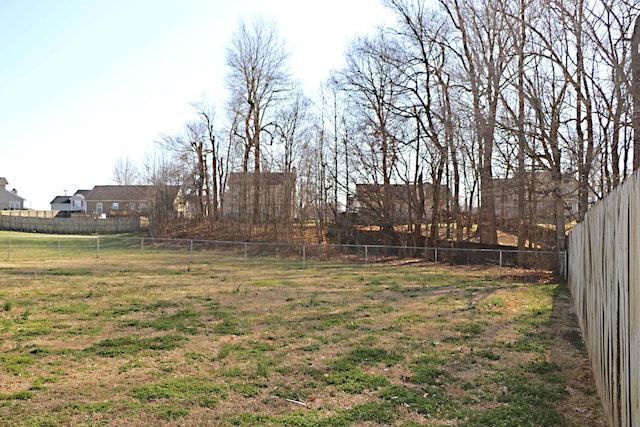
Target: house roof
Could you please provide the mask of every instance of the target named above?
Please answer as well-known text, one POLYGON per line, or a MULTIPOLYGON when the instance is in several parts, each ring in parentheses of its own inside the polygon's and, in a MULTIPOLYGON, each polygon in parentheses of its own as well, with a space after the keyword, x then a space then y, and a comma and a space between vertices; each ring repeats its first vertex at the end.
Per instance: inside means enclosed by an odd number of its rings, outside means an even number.
POLYGON ((7 179, 4 177, 0 177, 0 191, 3 191, 3 199, 6 200, 11 200, 15 201, 17 200, 24 201, 27 200, 18 195, 16 190, 15 189, 11 190, 11 191, 5 188, 8 183, 7 179))
POLYGON ((104 185, 102 186, 96 186, 86 194, 84 196, 87 201, 147 201, 149 190, 153 187, 149 186, 135 185, 131 186, 127 185, 104 185))
POLYGON ((65 204, 70 203, 71 199, 75 197, 75 196, 79 196, 86 199, 86 195, 92 190, 77 190, 74 194, 73 196, 69 196, 65 195, 63 196, 59 195, 54 198, 50 203, 51 204, 65 204))
POLYGON ((230 172, 228 179, 228 183, 230 186, 237 185, 242 185, 246 183, 252 183, 254 179, 258 179, 261 185, 271 186, 274 185, 280 185, 287 182, 294 183, 296 178, 296 172, 262 172, 258 173, 252 172, 230 172))
POLYGON ((17 194, 17 191, 14 189, 10 191, 5 188, 8 183, 7 179, 4 177, 0 177, 0 191, 5 191, 3 199, 8 200, 20 200, 22 201, 27 200, 17 194))
POLYGON ((12 200, 16 201, 18 200, 23 201, 27 200, 26 199, 20 196, 13 191, 11 191, 4 189, 0 189, 0 191, 4 191, 5 195, 2 199, 8 200, 12 200))
POLYGON ((70 199, 69 196, 57 196, 49 203, 52 204, 59 204, 70 203, 70 199))

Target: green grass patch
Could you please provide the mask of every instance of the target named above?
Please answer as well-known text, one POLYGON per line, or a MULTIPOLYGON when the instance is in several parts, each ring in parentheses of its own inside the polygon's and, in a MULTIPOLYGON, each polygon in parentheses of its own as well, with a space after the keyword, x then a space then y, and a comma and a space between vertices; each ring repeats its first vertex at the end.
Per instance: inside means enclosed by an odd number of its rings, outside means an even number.
POLYGON ((131 391, 131 396, 142 401, 163 401, 167 399, 189 405, 195 405, 207 408, 211 408, 218 402, 226 398, 228 394, 228 386, 212 382, 208 379, 203 377, 181 377, 179 378, 168 379, 161 382, 135 387, 131 391))
POLYGON ((42 358, 49 355, 50 351, 48 349, 41 347, 34 347, 32 348, 26 348, 21 351, 7 352, 3 354, 0 354, 0 361, 2 361, 3 369, 17 376, 29 376, 29 368, 38 362, 42 358))
POLYGON ((200 319, 200 314, 191 308, 187 308, 174 313, 161 316, 154 319, 141 321, 142 320, 132 320, 125 323, 129 326, 139 328, 151 328, 164 331, 176 331, 191 334, 197 334, 202 326, 203 328, 203 323, 200 319))
POLYGON ((447 372, 434 366, 422 364, 416 364, 411 367, 411 372, 410 381, 414 384, 432 385, 437 386, 442 385, 447 376, 447 372))
POLYGON ((4 394, 0 393, 0 400, 27 400, 32 399, 34 395, 33 392, 29 391, 20 391, 8 394, 4 394))
POLYGON ((345 356, 341 360, 342 363, 355 364, 362 364, 371 366, 378 364, 382 364, 386 366, 391 366, 403 359, 403 356, 394 352, 390 352, 383 348, 367 347, 357 347, 353 349, 345 356))
POLYGON ((471 419, 462 424, 463 427, 537 427, 541 426, 550 427, 561 427, 567 425, 565 418, 550 408, 534 406, 528 403, 522 403, 516 402, 510 405, 492 408, 477 414, 472 415, 471 419))
POLYGON ((370 374, 364 372, 360 369, 355 367, 350 367, 330 374, 326 378, 326 383, 333 386, 338 390, 350 394, 358 394, 362 393, 366 390, 376 390, 390 384, 389 380, 383 376, 370 374))
POLYGON ((242 395, 243 397, 248 398, 252 398, 257 396, 263 392, 268 386, 266 382, 251 382, 247 383, 232 383, 229 387, 231 390, 242 395))
POLYGON ((484 326, 479 322, 473 322, 469 321, 469 322, 462 321, 454 324, 453 330, 462 334, 466 338, 470 338, 482 334, 484 326))
POLYGON ((396 385, 388 387, 380 392, 380 396, 386 401, 396 406, 405 406, 411 411, 432 418, 438 418, 443 417, 451 419, 458 419, 465 415, 465 410, 461 407, 439 387, 426 387, 416 388, 396 385))
POLYGON ((46 270, 46 274, 53 276, 85 276, 93 274, 91 270, 87 268, 53 268, 46 270))
POLYGON ((153 337, 143 337, 128 335, 126 336, 103 340, 85 349, 83 354, 88 355, 94 354, 103 357, 113 357, 129 355, 134 355, 146 350, 152 350, 156 351, 163 350, 171 350, 183 346, 187 338, 180 336, 172 335, 153 337))
POLYGON ((238 322, 230 318, 226 318, 221 321, 223 322, 218 323, 213 327, 213 331, 217 334, 224 335, 233 335, 238 336, 247 334, 247 331, 240 326, 238 322))
POLYGON ((484 358, 489 360, 496 361, 500 360, 500 356, 497 354, 489 350, 475 350, 473 354, 478 357, 484 358))

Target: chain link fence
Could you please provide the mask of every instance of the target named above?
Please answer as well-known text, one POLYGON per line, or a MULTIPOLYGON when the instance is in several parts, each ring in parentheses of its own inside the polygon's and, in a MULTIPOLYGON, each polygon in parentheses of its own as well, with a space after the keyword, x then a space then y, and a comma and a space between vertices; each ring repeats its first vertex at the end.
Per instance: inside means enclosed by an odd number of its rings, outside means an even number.
POLYGON ((246 258, 257 257, 269 257, 284 258, 300 263, 301 268, 305 268, 308 262, 335 260, 364 264, 388 262, 422 262, 431 263, 435 266, 442 265, 483 265, 497 267, 522 267, 563 272, 566 261, 565 252, 549 251, 520 251, 508 249, 426 247, 389 246, 383 245, 266 243, 188 239, 173 239, 142 237, 100 236, 43 236, 35 235, 13 235, 0 237, 0 260, 3 252, 6 260, 43 259, 94 257, 98 258, 128 254, 142 254, 161 251, 179 256, 189 263, 210 257, 212 252, 219 251, 246 258))

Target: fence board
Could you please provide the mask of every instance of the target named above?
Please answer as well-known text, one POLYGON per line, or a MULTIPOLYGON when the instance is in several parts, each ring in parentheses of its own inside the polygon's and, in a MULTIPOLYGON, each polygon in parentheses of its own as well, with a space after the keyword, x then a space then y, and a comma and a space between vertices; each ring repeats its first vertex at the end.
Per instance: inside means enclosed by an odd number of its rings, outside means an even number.
POLYGON ((137 232, 141 230, 141 219, 137 217, 93 218, 45 218, 21 216, 0 215, 0 229, 4 230, 59 234, 113 234, 131 232, 137 232))
POLYGON ((640 176, 636 173, 587 213, 583 222, 574 228, 569 236, 569 254, 568 279, 579 321, 590 357, 599 394, 610 425, 615 426, 640 425, 640 311, 640 248, 640 176))
POLYGON ((637 174, 632 178, 634 182, 630 191, 628 211, 629 227, 627 263, 629 267, 628 276, 629 303, 630 329, 629 346, 631 350, 629 358, 630 370, 629 374, 630 388, 630 425, 640 425, 640 319, 640 290, 638 286, 638 279, 640 275, 640 229, 640 175, 637 174))

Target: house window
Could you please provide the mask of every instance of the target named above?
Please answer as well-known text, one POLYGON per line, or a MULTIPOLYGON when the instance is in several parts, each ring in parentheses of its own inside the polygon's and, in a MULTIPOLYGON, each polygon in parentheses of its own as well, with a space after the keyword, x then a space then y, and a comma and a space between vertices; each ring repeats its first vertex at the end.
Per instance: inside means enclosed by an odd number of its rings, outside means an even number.
POLYGON ((118 210, 119 208, 119 203, 117 202, 113 202, 112 205, 112 209, 114 210, 118 210))
POLYGON ((96 205, 96 213, 103 213, 103 204, 102 202, 98 202, 96 205))
POLYGON ((9 204, 9 209, 14 210, 19 210, 20 208, 20 202, 14 201, 10 201, 9 204))

